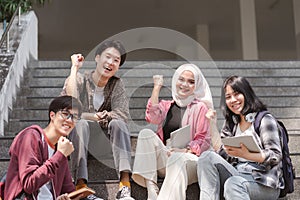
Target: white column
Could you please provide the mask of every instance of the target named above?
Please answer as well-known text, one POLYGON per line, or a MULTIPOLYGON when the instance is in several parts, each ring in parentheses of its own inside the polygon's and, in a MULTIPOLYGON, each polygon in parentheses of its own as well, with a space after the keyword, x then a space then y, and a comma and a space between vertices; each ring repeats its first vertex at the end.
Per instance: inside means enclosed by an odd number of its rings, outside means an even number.
POLYGON ((240 0, 240 8, 241 28, 241 35, 242 43, 243 59, 246 60, 257 60, 258 58, 257 37, 256 23, 255 8, 255 4, 254 0, 240 0))
POLYGON ((293 6, 294 18, 295 34, 296 44, 296 48, 297 58, 300 59, 300 1, 298 0, 293 0, 293 6))

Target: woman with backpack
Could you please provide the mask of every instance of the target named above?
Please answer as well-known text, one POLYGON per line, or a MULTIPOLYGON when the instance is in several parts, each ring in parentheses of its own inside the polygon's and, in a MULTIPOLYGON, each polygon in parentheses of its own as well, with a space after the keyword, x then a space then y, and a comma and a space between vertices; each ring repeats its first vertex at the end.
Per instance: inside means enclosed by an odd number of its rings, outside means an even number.
POLYGON ((257 142, 261 148, 261 152, 250 152, 245 145, 241 143, 240 147, 224 146, 222 144, 217 152, 213 151, 203 152, 198 161, 198 165, 197 169, 201 200, 218 200, 223 197, 229 200, 251 199, 260 200, 273 200, 278 198, 280 193, 280 189, 284 187, 282 176, 281 162, 282 156, 279 131, 276 120, 272 115, 268 114, 262 118, 259 130, 259 134, 254 131, 254 123, 257 113, 267 110, 265 106, 256 95, 249 83, 244 77, 232 76, 224 81, 222 90, 221 103, 221 108, 224 114, 225 120, 221 133, 221 138, 243 135, 251 135, 257 142))

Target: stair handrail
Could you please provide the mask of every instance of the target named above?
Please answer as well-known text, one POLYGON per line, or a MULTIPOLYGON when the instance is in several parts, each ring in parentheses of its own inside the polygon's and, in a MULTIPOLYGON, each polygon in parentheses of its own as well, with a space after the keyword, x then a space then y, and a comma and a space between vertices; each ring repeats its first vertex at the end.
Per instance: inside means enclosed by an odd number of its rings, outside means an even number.
POLYGON ((20 1, 16 9, 11 18, 9 23, 6 27, 2 35, 0 42, 0 48, 1 48, 4 42, 5 38, 7 39, 7 47, 6 52, 8 53, 10 51, 9 48, 9 32, 12 25, 15 17, 17 14, 18 12, 18 25, 20 25, 20 21, 21 7, 21 1, 20 1))

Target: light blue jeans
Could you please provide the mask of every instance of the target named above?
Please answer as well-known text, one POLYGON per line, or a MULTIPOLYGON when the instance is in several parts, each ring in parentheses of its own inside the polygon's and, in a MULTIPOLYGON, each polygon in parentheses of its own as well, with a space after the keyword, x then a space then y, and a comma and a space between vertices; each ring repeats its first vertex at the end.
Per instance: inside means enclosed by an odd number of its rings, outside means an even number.
POLYGON ((198 181, 200 189, 200 200, 219 200, 221 195, 223 194, 225 199, 232 200, 273 200, 278 199, 280 189, 276 189, 262 185, 256 182, 251 174, 246 174, 238 172, 235 168, 224 159, 216 153, 212 151, 203 152, 198 161, 197 173, 198 175, 198 181))

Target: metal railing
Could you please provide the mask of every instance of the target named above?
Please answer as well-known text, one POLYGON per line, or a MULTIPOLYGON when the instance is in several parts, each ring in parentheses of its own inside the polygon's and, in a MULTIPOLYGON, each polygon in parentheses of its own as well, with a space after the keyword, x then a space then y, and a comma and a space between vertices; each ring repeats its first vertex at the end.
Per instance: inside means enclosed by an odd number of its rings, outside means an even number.
POLYGON ((10 40, 9 36, 9 32, 14 20, 14 19, 18 13, 18 25, 20 25, 21 6, 19 5, 22 3, 19 3, 16 9, 11 18, 9 23, 6 27, 2 35, 0 42, 0 50, 1 48, 2 47, 6 37, 6 52, 9 53, 10 51, 9 46, 10 48, 10 45, 9 40, 10 40))

